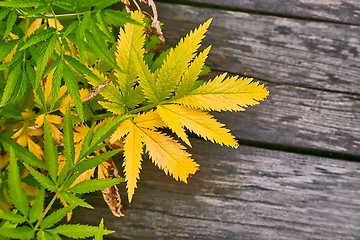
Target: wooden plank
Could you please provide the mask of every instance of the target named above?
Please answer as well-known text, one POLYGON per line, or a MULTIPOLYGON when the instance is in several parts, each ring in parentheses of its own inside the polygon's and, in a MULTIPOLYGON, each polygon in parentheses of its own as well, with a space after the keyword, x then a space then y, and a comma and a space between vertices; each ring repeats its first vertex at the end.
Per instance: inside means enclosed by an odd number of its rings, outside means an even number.
POLYGON ((242 146, 238 150, 233 150, 203 141, 192 139, 194 157, 201 165, 201 171, 191 178, 188 184, 178 183, 148 162, 144 161, 141 180, 132 203, 125 212, 125 217, 120 219, 111 216, 99 194, 88 195, 88 200, 95 206, 95 210, 76 210, 73 220, 85 223, 98 224, 100 218, 104 217, 107 228, 117 230, 111 239, 182 239, 186 238, 199 239, 297 239, 357 239, 360 235, 360 163, 334 160, 323 158, 242 146))
MULTIPOLYGON (((220 1, 216 0, 184 0, 180 1, 176 1, 186 4, 204 5, 208 7, 226 8, 239 11, 247 11, 271 15, 279 15, 288 17, 305 18, 315 20, 340 22, 343 23, 359 25, 360 23, 360 1, 354 0, 275 0, 270 1, 266 0, 255 0, 257 1, 249 0, 224 0, 220 1)), ((164 1, 170 2, 167 0, 161 0, 164 1)))
POLYGON ((292 86, 267 84, 270 92, 269 98, 258 106, 248 108, 245 112, 216 114, 217 119, 226 124, 237 138, 271 144, 277 144, 286 146, 325 151, 356 155, 360 157, 360 95, 355 95, 323 91, 292 86))
POLYGON ((164 31, 168 41, 168 45, 175 46, 176 42, 190 30, 196 27, 210 17, 215 18, 204 44, 213 44, 212 53, 209 58, 208 63, 214 70, 227 71, 277 83, 289 84, 333 91, 360 94, 359 76, 360 72, 360 26, 352 26, 330 23, 324 23, 278 17, 219 10, 172 4, 158 3, 158 10, 160 18, 165 24, 164 31))

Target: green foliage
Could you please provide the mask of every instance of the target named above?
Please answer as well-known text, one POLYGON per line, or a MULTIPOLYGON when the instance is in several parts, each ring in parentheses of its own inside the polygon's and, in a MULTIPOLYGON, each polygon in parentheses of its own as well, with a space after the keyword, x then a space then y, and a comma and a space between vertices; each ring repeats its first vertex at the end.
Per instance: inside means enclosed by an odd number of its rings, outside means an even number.
POLYGON ((205 63, 211 47, 198 51, 212 20, 207 21, 181 39, 177 46, 161 52, 154 51, 162 45, 164 39, 158 22, 152 22, 143 11, 126 12, 110 8, 119 0, 81 0, 5 0, 0 2, 0 217, 0 239, 60 239, 64 237, 75 239, 92 238, 99 240, 113 231, 105 230, 103 218, 97 226, 64 223, 64 219, 69 220, 76 207, 93 208, 84 198, 85 194, 96 191, 101 191, 114 216, 121 216, 121 199, 116 186, 126 181, 129 202, 132 200, 141 168, 142 156, 147 155, 161 170, 186 183, 188 177, 198 171, 199 166, 185 149, 191 145, 185 128, 203 138, 222 145, 237 147, 237 143, 233 135, 207 111, 241 111, 249 106, 257 104, 269 94, 264 87, 248 78, 218 76, 206 83, 198 78, 209 71, 205 63), (121 178, 114 160, 120 161, 125 177, 121 178), (176 135, 172 138, 164 133, 164 127, 169 129, 176 135))

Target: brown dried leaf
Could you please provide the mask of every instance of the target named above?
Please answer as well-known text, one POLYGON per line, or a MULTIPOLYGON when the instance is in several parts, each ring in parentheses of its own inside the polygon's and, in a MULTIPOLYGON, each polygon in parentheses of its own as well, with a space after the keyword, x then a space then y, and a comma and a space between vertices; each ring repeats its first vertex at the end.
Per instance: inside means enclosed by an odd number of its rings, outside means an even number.
MULTIPOLYGON (((124 216, 121 212, 121 198, 117 187, 116 185, 111 187, 101 190, 104 200, 107 204, 113 215, 117 217, 121 217, 124 216)), ((112 159, 110 158, 105 162, 98 167, 98 178, 118 178, 120 177, 118 171, 118 170, 112 159)))

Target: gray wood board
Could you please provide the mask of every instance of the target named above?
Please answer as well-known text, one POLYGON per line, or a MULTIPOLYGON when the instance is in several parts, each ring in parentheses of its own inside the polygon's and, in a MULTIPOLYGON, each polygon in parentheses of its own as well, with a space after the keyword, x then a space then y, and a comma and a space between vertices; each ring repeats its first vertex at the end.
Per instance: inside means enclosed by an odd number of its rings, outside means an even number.
POLYGON ((191 178, 188 184, 179 183, 145 160, 141 174, 141 180, 132 203, 125 212, 125 217, 119 219, 112 216, 102 200, 100 194, 87 195, 87 200, 94 205, 95 210, 76 209, 73 222, 98 224, 100 218, 104 217, 107 228, 117 230, 109 239, 265 239, 360 239, 360 163, 341 161, 284 152, 266 150, 243 146, 236 150, 230 149, 199 140, 193 140, 193 156, 201 166, 200 172, 191 178))
MULTIPOLYGON (((305 18, 314 20, 339 22, 349 24, 360 25, 360 1, 356 0, 281 0, 271 0, 273 1, 265 0, 220 0, 182 0, 181 2, 185 4, 195 4, 202 5, 225 8, 241 11, 245 11, 258 12, 263 14, 276 15, 280 15, 298 18, 305 18)), ((169 2, 169 0, 160 0, 165 1, 169 2)))
POLYGON ((212 52, 208 59, 208 63, 213 69, 251 76, 256 78, 273 82, 341 92, 360 94, 359 78, 360 74, 360 26, 352 26, 330 23, 316 22, 280 17, 260 15, 187 6, 162 3, 158 3, 159 19, 165 23, 164 30, 169 46, 175 46, 176 42, 188 32, 209 18, 214 18, 207 37, 204 42, 205 45, 213 44, 212 52))
POLYGON ((272 144, 309 149, 315 149, 330 152, 335 152, 360 156, 360 96, 304 88, 292 86, 267 84, 270 92, 270 97, 259 105, 253 107, 249 107, 245 112, 219 113, 214 114, 218 120, 226 124, 226 125, 238 139, 248 140, 272 144))

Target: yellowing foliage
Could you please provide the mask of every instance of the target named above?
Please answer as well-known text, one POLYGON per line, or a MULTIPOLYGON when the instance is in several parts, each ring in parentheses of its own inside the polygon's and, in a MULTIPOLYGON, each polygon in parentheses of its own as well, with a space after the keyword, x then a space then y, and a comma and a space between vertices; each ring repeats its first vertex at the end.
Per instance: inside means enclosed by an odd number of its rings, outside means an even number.
MULTIPOLYGON (((113 10, 91 7, 97 14, 78 14, 77 22, 70 25, 61 18, 35 19, 28 21, 23 35, 16 36, 11 32, 10 23, 17 20, 17 12, 13 11, 8 24, 2 63, 6 64, 21 58, 23 63, 5 70, 2 76, 7 80, 1 97, 0 110, 6 113, 6 119, 0 124, 0 144, 7 140, 3 132, 13 131, 11 138, 29 151, 19 147, 15 151, 23 151, 21 157, 31 157, 23 165, 43 188, 40 193, 45 194, 45 188, 55 194, 69 210, 74 202, 79 206, 90 207, 76 195, 101 189, 105 201, 115 216, 121 217, 121 201, 116 184, 120 182, 120 175, 114 161, 119 158, 112 157, 120 152, 129 203, 132 201, 140 175, 143 159, 149 158, 156 166, 175 179, 187 183, 188 179, 198 171, 200 166, 186 149, 192 147, 188 132, 217 144, 235 148, 239 147, 236 139, 227 128, 212 115, 210 111, 243 111, 248 107, 257 104, 269 95, 265 86, 249 78, 222 74, 207 81, 200 81, 199 77, 206 69, 205 62, 212 46, 199 50, 213 19, 208 20, 182 38, 175 47, 156 55, 152 50, 161 45, 150 41, 164 41, 153 0, 142 0, 152 8, 154 15, 150 22, 142 11, 130 12, 132 20, 123 25, 121 21, 114 25, 105 23, 114 17, 113 10), (27 105, 16 114, 9 112, 12 106, 18 107, 23 104, 27 105), (41 53, 33 59, 27 58, 37 51, 41 53), (118 38, 113 34, 118 32, 118 38)), ((9 161, 12 165, 12 182, 21 182, 17 176, 16 154, 1 154, 4 163, 0 168, 5 168, 9 161)), ((24 185, 27 192, 38 193, 37 189, 24 185)), ((103 1, 85 1, 81 4, 98 4, 103 1)), ((11 152, 14 144, 3 148, 11 152)), ((29 206, 27 202, 19 207, 23 210, 29 206)), ((22 192, 10 191, 12 196, 22 192)), ((71 216, 72 208, 67 214, 71 216)))

